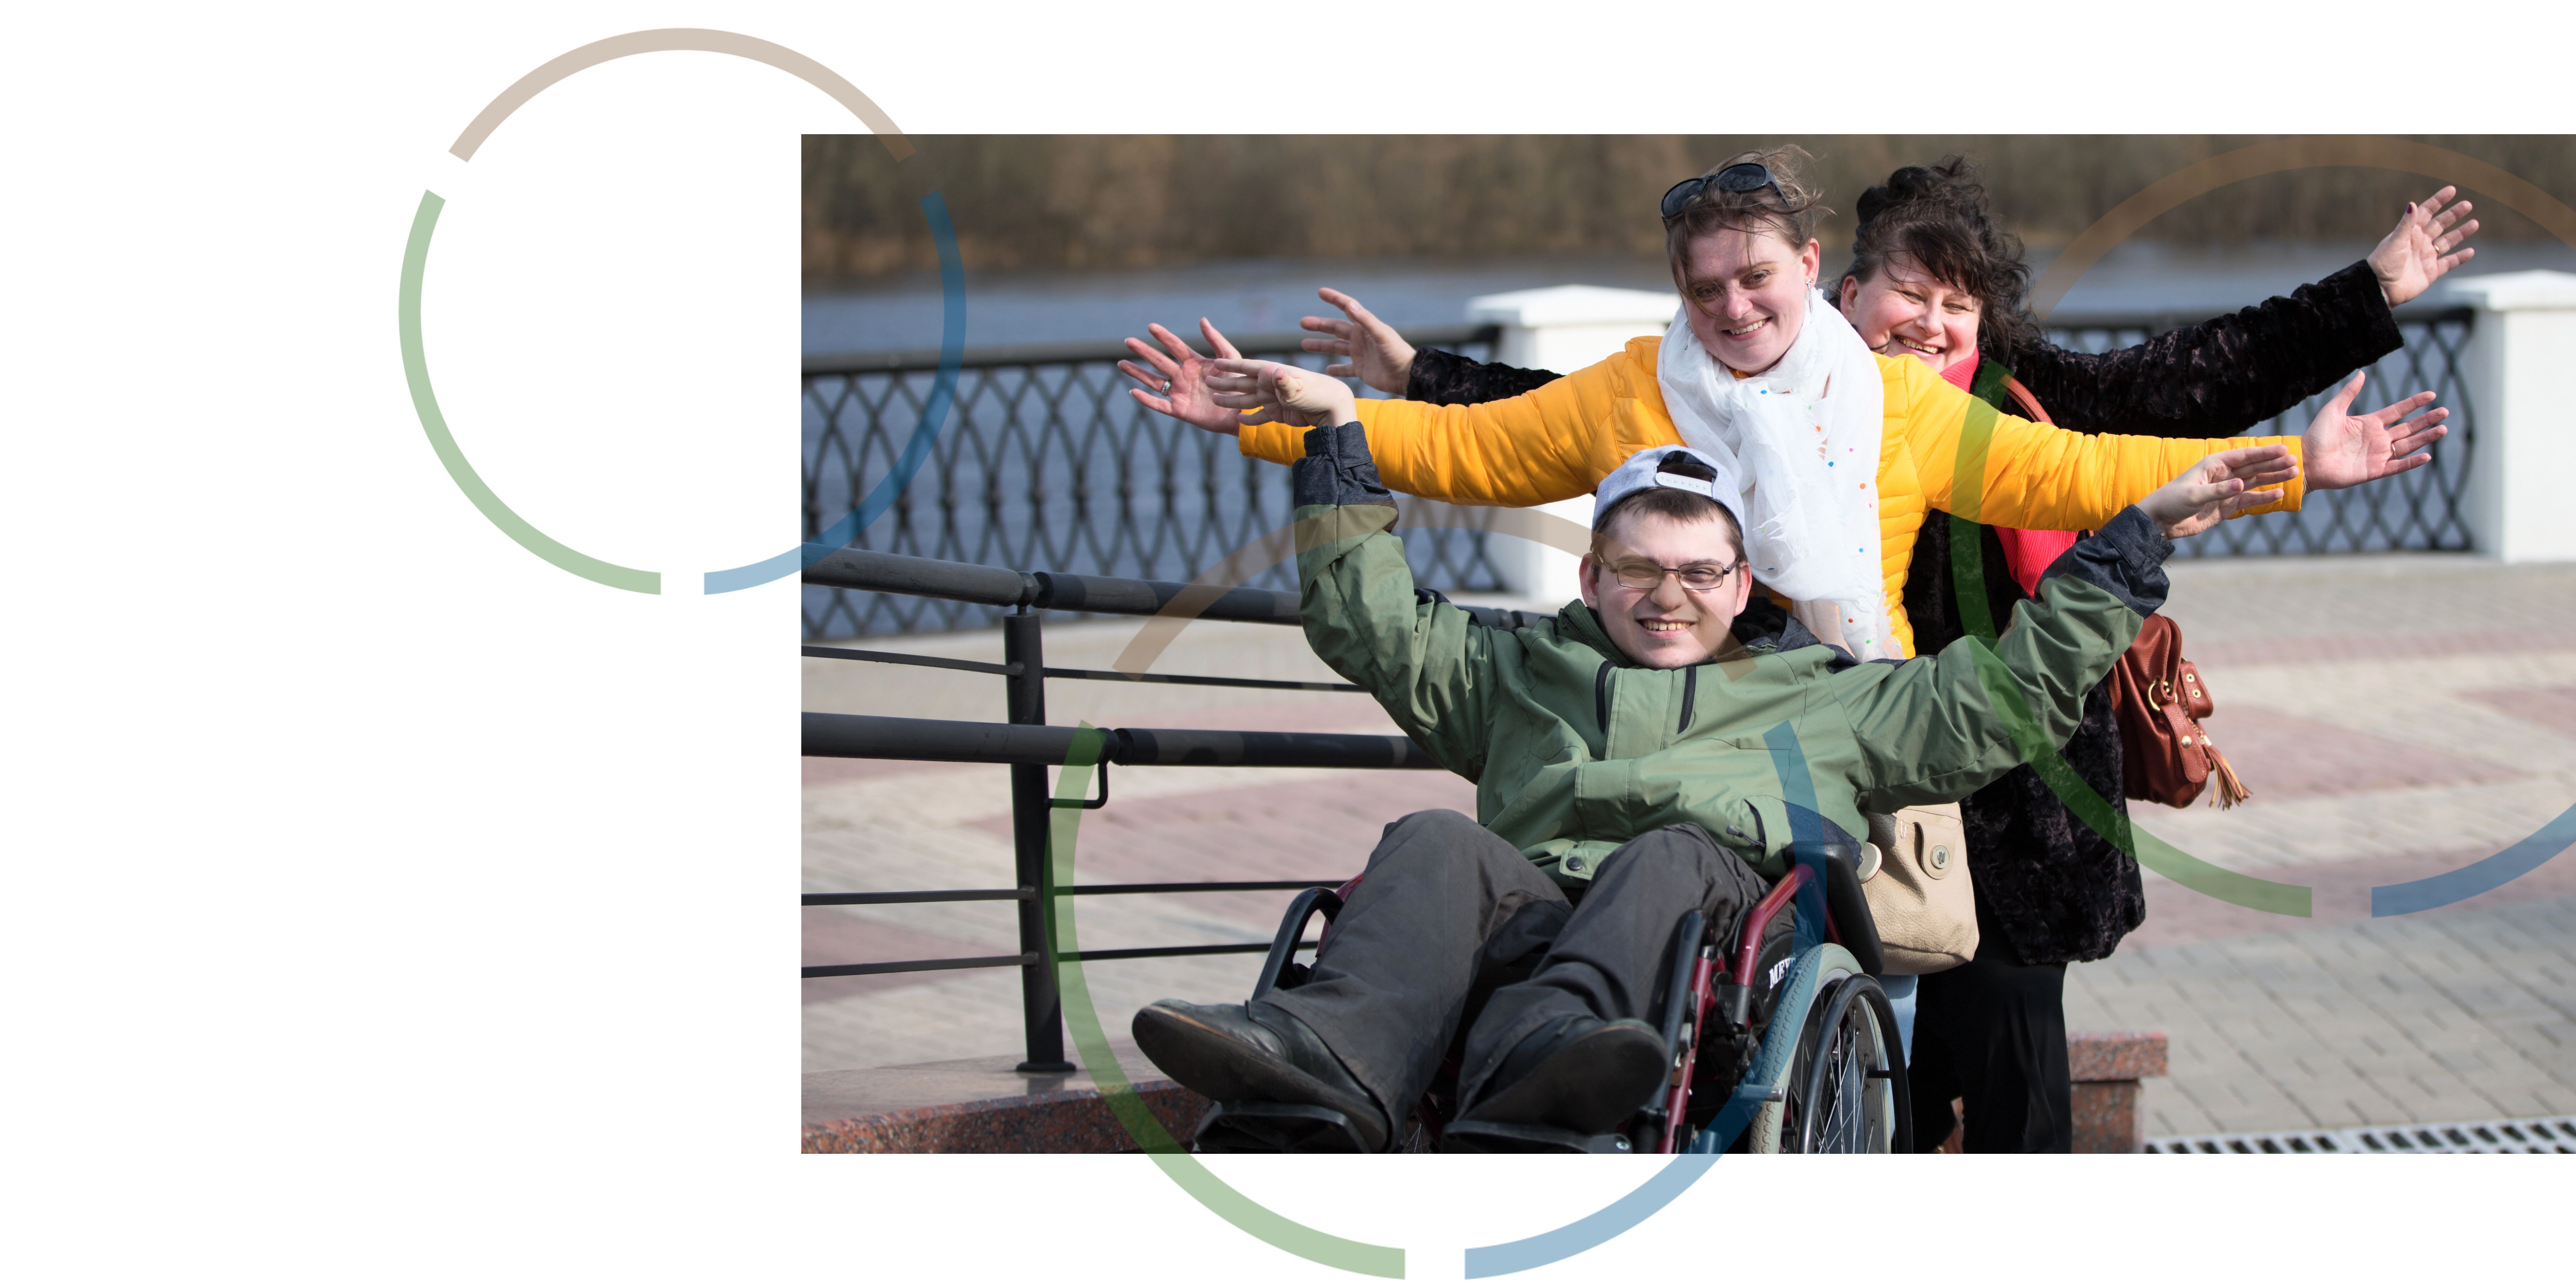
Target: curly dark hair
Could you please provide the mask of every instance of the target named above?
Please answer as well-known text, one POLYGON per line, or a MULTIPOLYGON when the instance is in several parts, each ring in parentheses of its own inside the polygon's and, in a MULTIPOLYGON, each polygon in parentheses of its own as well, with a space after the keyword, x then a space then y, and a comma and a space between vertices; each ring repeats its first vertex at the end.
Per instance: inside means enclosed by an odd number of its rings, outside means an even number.
POLYGON ((1996 227, 1974 162, 1953 154, 1932 166, 1907 166, 1892 172, 1886 183, 1867 189, 1858 201, 1852 261, 1841 279, 1873 280, 1893 255, 1903 255, 1936 279, 1980 299, 1979 350, 1998 361, 2039 338, 2042 331, 2024 303, 2031 277, 2021 239, 1996 227))

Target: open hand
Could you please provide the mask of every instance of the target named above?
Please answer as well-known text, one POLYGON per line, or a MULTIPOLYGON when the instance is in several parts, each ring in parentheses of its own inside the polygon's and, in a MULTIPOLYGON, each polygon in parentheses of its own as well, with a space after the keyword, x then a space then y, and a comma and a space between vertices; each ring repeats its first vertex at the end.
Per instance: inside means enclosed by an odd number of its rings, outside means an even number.
POLYGON ((1324 374, 1343 377, 1356 376, 1371 387, 1399 398, 1405 396, 1416 351, 1393 328, 1382 322, 1350 295, 1329 287, 1318 290, 1319 297, 1343 312, 1347 320, 1311 316, 1300 318, 1301 327, 1333 338, 1303 340, 1304 351, 1338 356, 1349 360, 1325 366, 1324 374))
POLYGON ((2357 372, 2317 414, 2302 439, 2302 456, 2308 489, 2321 491, 2345 488, 2420 467, 2431 462, 2430 445, 2446 434, 2447 409, 2436 407, 2408 419, 2409 414, 2433 402, 2436 395, 2428 390, 2366 415, 2348 415, 2348 408, 2363 385, 2364 373, 2357 372))
POLYGON ((2137 504, 2170 540, 2196 535, 2248 509, 2278 501, 2282 495, 2279 489, 2252 490, 2263 483, 2284 481, 2295 474, 2286 449, 2275 444, 2234 449, 2207 455, 2137 504))
POLYGON ((1246 409, 1240 424, 1258 424, 1275 420, 1302 426, 1324 426, 1344 424, 1358 420, 1355 399, 1347 385, 1333 377, 1291 365, 1260 360, 1235 358, 1217 361, 1209 378, 1214 400, 1221 407, 1246 409))
POLYGON ((2367 260, 2391 308, 2420 296, 2434 281, 2476 253, 2462 245, 2480 226, 2473 218, 2461 224, 2473 207, 2463 200, 2445 210, 2441 206, 2457 192, 2453 186, 2445 186, 2422 203, 2411 203, 2393 231, 2379 243, 2367 260))
MULTIPOLYGON (((1162 347, 1158 349, 1130 336, 1124 341, 1129 349, 1150 364, 1150 370, 1131 361, 1119 361, 1119 370, 1144 387, 1128 391, 1144 407, 1210 431, 1230 435, 1237 434, 1238 416, 1212 402, 1207 380, 1212 371, 1212 360, 1198 354, 1176 335, 1159 324, 1151 324, 1148 331, 1162 347)), ((1200 329, 1218 359, 1240 359, 1239 351, 1205 318, 1200 319, 1200 329)))

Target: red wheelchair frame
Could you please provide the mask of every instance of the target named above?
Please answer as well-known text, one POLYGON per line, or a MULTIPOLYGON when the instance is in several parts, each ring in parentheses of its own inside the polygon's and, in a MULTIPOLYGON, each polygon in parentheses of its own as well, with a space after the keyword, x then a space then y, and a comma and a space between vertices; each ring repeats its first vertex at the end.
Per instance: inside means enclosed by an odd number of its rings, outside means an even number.
MULTIPOLYGON (((1592 1139, 1550 1129, 1474 1124, 1471 1136, 1507 1147, 1589 1152, 1678 1153, 1727 1106, 1756 1091, 1759 1102, 1780 1101, 1799 1122, 1795 1134, 1802 1148, 1819 1140, 1810 1123, 1831 1098, 1820 1081, 1841 1025, 1856 1021, 1855 1006, 1868 1005, 1882 1052, 1894 1030, 1893 1012, 1875 978, 1883 956, 1848 845, 1826 844, 1819 856, 1799 862, 1732 926, 1711 928, 1697 909, 1685 914, 1678 930, 1660 1027, 1674 1063, 1666 1085, 1618 1131, 1592 1139), (1796 958, 1793 902, 1809 887, 1820 887, 1823 939, 1848 951, 1862 973, 1840 985, 1830 999, 1815 994, 1799 1020, 1803 1077, 1775 1089, 1739 1086, 1771 1024, 1782 978, 1796 958), (1702 1112, 1691 1114, 1694 1096, 1702 1097, 1702 1112)), ((1320 951, 1340 910, 1364 878, 1356 877, 1336 888, 1302 890, 1291 901, 1251 996, 1304 983, 1312 967, 1294 961, 1307 923, 1320 912, 1327 923, 1313 946, 1320 951)), ((1454 1044, 1432 1086, 1413 1111, 1412 1148, 1439 1150, 1452 1123, 1459 1054, 1454 1044)), ((1889 1080, 1892 1097, 1887 1148, 1911 1150, 1911 1117, 1901 1065, 1881 1054, 1878 1067, 1861 1068, 1864 1078, 1889 1080)), ((1258 1116, 1262 1105, 1214 1106, 1201 1127, 1202 1140, 1223 1139, 1208 1132, 1232 1114, 1258 1116)), ((1744 1148, 1739 1123, 1727 1145, 1744 1148)), ((1868 1054, 1845 1052, 1844 1065, 1868 1054)), ((1739 1118, 1759 1108, 1747 1101, 1739 1118)))

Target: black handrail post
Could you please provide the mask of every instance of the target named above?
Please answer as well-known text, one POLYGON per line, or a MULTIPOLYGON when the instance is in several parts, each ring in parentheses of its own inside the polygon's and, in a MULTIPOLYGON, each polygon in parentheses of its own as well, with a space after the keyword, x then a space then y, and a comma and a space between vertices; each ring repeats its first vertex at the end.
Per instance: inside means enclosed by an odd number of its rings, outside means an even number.
MULTIPOLYGON (((1017 1068, 1022 1073, 1066 1073, 1075 1067, 1064 1058, 1060 1001, 1055 974, 1055 959, 1045 940, 1046 901, 1052 888, 1048 865, 1051 790, 1045 765, 1013 764, 1011 769, 1016 885, 1037 891, 1038 898, 1018 902, 1020 950, 1035 959, 1021 967, 1026 1059, 1017 1068)), ((1045 719, 1041 613, 1024 603, 1002 620, 1005 665, 1012 668, 1005 681, 1008 721, 1013 724, 1044 725, 1045 719)))

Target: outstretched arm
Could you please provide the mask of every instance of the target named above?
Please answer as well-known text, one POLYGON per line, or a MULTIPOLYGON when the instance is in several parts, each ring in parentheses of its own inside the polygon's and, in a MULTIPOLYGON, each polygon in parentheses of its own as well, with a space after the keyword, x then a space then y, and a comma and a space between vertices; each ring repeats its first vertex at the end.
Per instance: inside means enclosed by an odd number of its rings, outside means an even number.
POLYGON ((2302 439, 2302 454, 2311 490, 2327 490, 2354 486, 2430 464, 2430 446, 2447 434, 2447 409, 2436 407, 2416 414, 2436 397, 2431 391, 2422 392, 2369 414, 2353 414, 2348 410, 2364 383, 2365 374, 2356 372, 2316 415, 2302 439))
POLYGON ((1435 348, 1416 351, 1405 396, 1411 399, 1438 404, 1473 405, 1516 396, 1539 389, 1563 376, 1553 371, 1515 367, 1497 362, 1483 362, 1435 348))
MULTIPOLYGON (((1359 400, 1352 418, 1366 425, 1381 474, 1401 492, 1462 504, 1528 506, 1580 496, 1635 451, 1677 441, 1663 417, 1654 374, 1654 340, 1632 341, 1629 350, 1523 396, 1469 408, 1402 400, 1359 400)), ((1216 357, 1203 356, 1159 324, 1150 328, 1154 344, 1130 337, 1126 342, 1139 361, 1122 361, 1119 368, 1140 386, 1129 391, 1140 405, 1209 431, 1238 436, 1241 454, 1288 465, 1300 457, 1307 418, 1282 417, 1269 406, 1272 374, 1303 369, 1245 357, 1205 318, 1200 328, 1216 357)))
POLYGON ((1560 373, 1478 362, 1439 349, 1415 349, 1396 330, 1371 314, 1354 296, 1325 287, 1318 295, 1345 314, 1343 319, 1304 317, 1300 326, 1327 338, 1304 340, 1304 349, 1349 359, 1326 367, 1327 374, 1355 376, 1375 389, 1406 399, 1440 405, 1473 405, 1529 393, 1561 377, 1560 373))
POLYGON ((2145 617, 2160 606, 2167 588, 2162 566, 2175 538, 2196 534, 2269 498, 2247 484, 2264 472, 2265 448, 2243 448, 2208 456, 2079 542, 2050 567, 2035 602, 2023 602, 2000 639, 1963 637, 1936 654, 1896 665, 1865 665, 1838 673, 1830 679, 1851 721, 1864 769, 1863 808, 1876 812, 1957 800, 2022 762, 2036 747, 2061 748, 2081 721, 2084 699, 2133 641, 2145 617))
MULTIPOLYGON (((1387 483, 1400 492, 1461 504, 1529 506, 1589 493, 1616 466, 1640 449, 1677 442, 1655 386, 1653 341, 1632 341, 1630 349, 1525 396, 1472 407, 1442 406, 1409 401, 1358 400, 1356 417, 1365 425, 1376 466, 1387 483)), ((1266 373, 1279 365, 1249 360, 1222 360, 1212 364, 1208 382, 1217 406, 1267 414, 1266 373)), ((1279 425, 1246 423, 1240 434, 1243 454, 1287 463, 1303 452, 1302 434, 1279 425)))
POLYGON ((2077 353, 2036 338, 2004 355, 2004 361, 2060 423, 2091 432, 2194 438, 2231 436, 2280 414, 2399 347, 2402 340, 2390 310, 2412 299, 2475 252, 2461 245, 2479 227, 2465 201, 2443 209, 2455 190, 2445 187, 2408 211, 2367 259, 2282 297, 2154 337, 2142 344, 2102 354, 2077 353))
POLYGON ((1903 442, 1928 505, 1976 522, 2053 531, 2080 530, 2098 525, 2203 455, 2239 447, 2270 448, 2272 469, 2256 486, 2281 485, 2284 500, 2268 509, 2298 509, 2306 491, 2347 487, 2419 467, 2431 460, 2426 448, 2445 434, 2443 409, 2422 410, 2434 396, 2423 392, 2364 416, 2349 414, 2359 377, 2319 411, 2303 437, 2201 440, 2076 433, 2001 413, 1932 375, 1922 364, 1883 358, 1891 420, 1902 421, 1903 442))
POLYGON ((1157 323, 1148 325, 1154 345, 1129 336, 1124 343, 1145 365, 1122 359, 1118 369, 1141 386, 1128 390, 1135 401, 1148 409, 1216 433, 1235 435, 1238 431, 1238 415, 1213 403, 1207 382, 1213 360, 1241 358, 1240 352, 1204 317, 1199 326, 1216 358, 1200 355, 1175 334, 1157 323))
POLYGON ((1318 290, 1319 297, 1345 314, 1340 320, 1307 315, 1300 319, 1301 328, 1324 337, 1304 339, 1301 346, 1306 352, 1324 353, 1344 360, 1326 365, 1326 375, 1356 377, 1374 389, 1399 397, 1408 396, 1407 388, 1417 351, 1392 327, 1382 321, 1349 294, 1327 287, 1318 290))
POLYGON ((2476 220, 2466 218, 2474 207, 2463 200, 2443 210, 2443 204, 2456 194, 2456 188, 2446 185, 2422 203, 2410 203, 2397 224, 2365 261, 2379 282, 2384 299, 2394 308, 2419 296, 2444 274, 2473 257, 2476 251, 2463 245, 2480 227, 2476 220))
POLYGON ((1494 631, 1474 625, 1465 611, 1445 602, 1419 603, 1401 541, 1392 531, 1396 514, 1392 496, 1376 474, 1363 428, 1354 421, 1306 431, 1305 454, 1293 468, 1293 495, 1304 632, 1316 653, 1340 675, 1368 690, 1404 732, 1446 767, 1471 780, 1481 777, 1492 721, 1494 631))
MULTIPOLYGON (((1346 293, 1324 287, 1318 295, 1344 312, 1343 320, 1304 316, 1300 326, 1327 338, 1303 340, 1303 349, 1343 359, 1326 365, 1326 375, 1358 378, 1374 388, 1407 399, 1438 404, 1479 404, 1527 393, 1561 378, 1558 373, 1479 363, 1438 349, 1416 351, 1402 336, 1346 293)), ((1137 383, 1129 392, 1141 406, 1212 432, 1236 436, 1243 425, 1265 423, 1268 418, 1256 415, 1245 420, 1211 400, 1210 376, 1216 359, 1240 359, 1241 353, 1207 318, 1198 323, 1213 357, 1204 356, 1160 323, 1148 325, 1152 343, 1129 336, 1124 342, 1137 359, 1119 361, 1119 370, 1137 383)))

